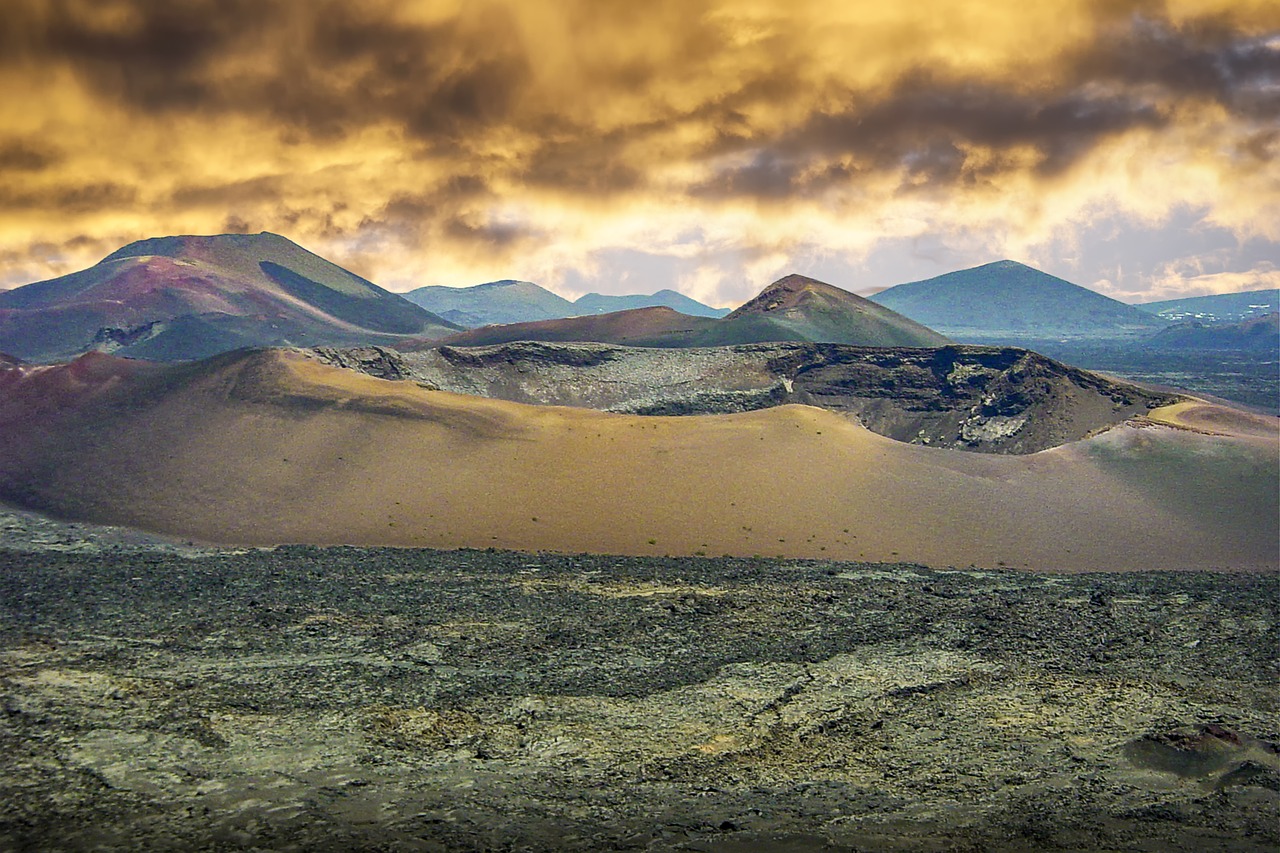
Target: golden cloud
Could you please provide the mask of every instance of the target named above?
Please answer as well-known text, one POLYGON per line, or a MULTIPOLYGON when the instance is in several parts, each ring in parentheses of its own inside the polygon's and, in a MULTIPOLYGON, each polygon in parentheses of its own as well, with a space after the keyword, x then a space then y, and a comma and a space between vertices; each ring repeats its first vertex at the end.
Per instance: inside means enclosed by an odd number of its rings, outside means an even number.
POLYGON ((1204 221, 1241 237, 1280 241, 1280 133, 1280 9, 1270 2, 917 2, 902 10, 881 2, 727 0, 723 2, 334 2, 234 0, 16 0, 0 49, 0 175, 0 280, 12 285, 81 267, 122 242, 156 234, 277 230, 396 290, 427 283, 465 284, 513 275, 555 286, 571 271, 590 279, 601 252, 630 251, 682 259, 686 286, 715 302, 740 301, 799 257, 818 253, 858 261, 887 240, 955 235, 998 256, 1036 257, 1055 239, 1106 211, 1160 227, 1175 210, 1200 209, 1204 221))

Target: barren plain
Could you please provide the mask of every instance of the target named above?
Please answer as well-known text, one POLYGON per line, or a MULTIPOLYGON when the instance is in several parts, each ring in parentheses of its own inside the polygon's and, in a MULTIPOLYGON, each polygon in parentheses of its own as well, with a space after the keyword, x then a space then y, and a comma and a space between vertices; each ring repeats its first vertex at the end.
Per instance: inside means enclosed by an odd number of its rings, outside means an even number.
POLYGON ((718 558, 639 558, 465 550, 313 548, 217 552, 10 513, 0 527, 0 848, 16 850, 416 850, 1273 851, 1280 848, 1280 769, 1276 657, 1280 584, 1274 574, 1171 573, 1037 574, 1008 571, 934 571, 916 565, 718 558))

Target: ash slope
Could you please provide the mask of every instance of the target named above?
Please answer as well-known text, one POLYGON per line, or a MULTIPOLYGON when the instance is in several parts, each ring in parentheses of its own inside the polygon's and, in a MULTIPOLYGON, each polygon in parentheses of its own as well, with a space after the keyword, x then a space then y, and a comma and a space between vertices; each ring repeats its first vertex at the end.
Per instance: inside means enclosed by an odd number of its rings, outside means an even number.
POLYGON ((672 350, 604 345, 521 342, 478 348, 446 347, 403 354, 380 348, 314 351, 325 362, 390 379, 411 379, 430 388, 531 404, 579 406, 609 411, 654 415, 726 414, 798 403, 852 415, 874 432, 905 442, 999 453, 1031 453, 1069 443, 1181 398, 1152 392, 1069 367, 1022 349, 984 347, 882 348, 786 343, 672 350))
POLYGON ((0 349, 28 360, 55 361, 93 350, 159 360, 200 358, 245 346, 391 343, 412 336, 440 336, 460 328, 281 237, 266 233, 151 238, 124 246, 90 269, 0 293, 0 349))
POLYGON ((65 366, 0 370, 0 499, 62 516, 224 543, 269 544, 285 542, 493 547, 626 554, 752 554, 1051 569, 1276 569, 1280 484, 1276 421, 1212 407, 1178 409, 1179 425, 1124 425, 1095 438, 1027 456, 997 456, 907 445, 872 433, 839 414, 803 406, 698 418, 644 417, 556 407, 535 407, 427 390, 327 366, 297 351, 233 353, 190 365, 164 366, 91 355, 65 366))

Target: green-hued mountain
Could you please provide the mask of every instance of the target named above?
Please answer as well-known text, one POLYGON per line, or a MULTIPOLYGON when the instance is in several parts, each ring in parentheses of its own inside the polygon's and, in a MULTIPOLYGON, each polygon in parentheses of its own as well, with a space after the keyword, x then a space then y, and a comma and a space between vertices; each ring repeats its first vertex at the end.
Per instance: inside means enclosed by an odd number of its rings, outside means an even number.
POLYGON ((572 302, 532 282, 513 280, 503 280, 467 287, 427 286, 403 294, 410 301, 462 326, 474 328, 495 324, 523 323, 609 313, 647 307, 667 307, 691 316, 722 317, 729 311, 712 308, 675 291, 666 289, 651 295, 627 295, 619 296, 589 293, 572 302))
POLYGON ((426 286, 404 293, 406 299, 461 326, 471 328, 494 324, 503 324, 562 318, 579 313, 572 302, 532 282, 513 280, 502 280, 468 287, 426 286))
POLYGON ((873 295, 871 300, 963 342, 1018 341, 1065 338, 1115 338, 1138 337, 1167 326, 1166 320, 1083 287, 1013 261, 1005 260, 920 281, 897 285, 873 295))
POLYGON ((839 343, 866 346, 928 347, 950 343, 946 337, 888 309, 839 288, 799 275, 789 275, 766 288, 760 295, 722 319, 685 315, 665 307, 642 308, 612 313, 475 329, 445 338, 437 343, 464 346, 490 345, 521 340, 594 342, 653 347, 698 347, 785 341, 839 343))
POLYGON ((1247 352, 1280 354, 1280 313, 1274 313, 1258 316, 1236 323, 1204 323, 1198 320, 1180 323, 1160 331, 1145 342, 1146 347, 1159 349, 1243 351, 1247 352))
POLYGON ((725 317, 731 310, 711 307, 671 289, 663 289, 651 295, 625 295, 619 296, 594 293, 588 293, 578 298, 573 304, 576 314, 584 315, 609 313, 639 308, 656 307, 667 307, 686 315, 716 318, 725 317))
POLYGON ((1260 290, 1167 300, 1140 304, 1136 307, 1172 321, 1198 321, 1202 323, 1236 323, 1280 311, 1280 289, 1273 288, 1260 290))
POLYGON ((156 360, 186 360, 248 346, 396 343, 407 338, 437 336, 459 330, 457 326, 275 234, 158 237, 128 244, 89 269, 0 293, 0 350, 30 361, 60 361, 89 350, 156 360))

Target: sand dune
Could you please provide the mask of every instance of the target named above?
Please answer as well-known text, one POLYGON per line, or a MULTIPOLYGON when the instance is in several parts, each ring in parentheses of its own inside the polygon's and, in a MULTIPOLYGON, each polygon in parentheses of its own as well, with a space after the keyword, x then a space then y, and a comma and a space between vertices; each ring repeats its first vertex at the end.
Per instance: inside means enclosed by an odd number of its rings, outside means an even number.
MULTIPOLYGON (((57 368, 0 370, 0 499, 78 519, 127 525, 212 542, 251 544, 295 542, 532 549, 638 554, 721 554, 915 561, 936 566, 1000 566, 1049 570, 1189 569, 1277 569, 1280 474, 1275 419, 1248 420, 1246 428, 1201 432, 1154 423, 1116 428, 1092 439, 1024 457, 999 457, 906 445, 871 433, 837 414, 800 405, 719 417, 655 418, 518 404, 437 392, 332 368, 284 351, 231 354, 193 365, 157 368, 99 356, 57 368)), ((1222 425, 1236 416, 1204 410, 1195 417, 1222 425)))

